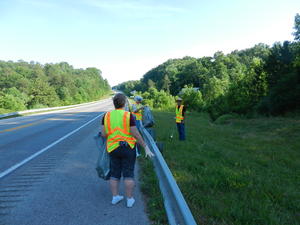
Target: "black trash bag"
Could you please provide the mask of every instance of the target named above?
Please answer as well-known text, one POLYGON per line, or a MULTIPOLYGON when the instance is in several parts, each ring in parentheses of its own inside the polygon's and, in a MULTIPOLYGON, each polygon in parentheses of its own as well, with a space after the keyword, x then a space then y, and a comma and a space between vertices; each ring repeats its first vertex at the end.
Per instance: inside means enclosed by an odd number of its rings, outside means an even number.
POLYGON ((144 127, 146 128, 153 127, 154 125, 154 119, 150 109, 149 106, 144 106, 143 113, 142 122, 144 127))
POLYGON ((105 138, 101 136, 101 132, 99 132, 94 138, 96 142, 97 147, 99 151, 99 155, 96 166, 96 170, 98 174, 99 178, 101 178, 105 180, 109 180, 110 176, 110 158, 108 153, 106 149, 106 140, 105 138))

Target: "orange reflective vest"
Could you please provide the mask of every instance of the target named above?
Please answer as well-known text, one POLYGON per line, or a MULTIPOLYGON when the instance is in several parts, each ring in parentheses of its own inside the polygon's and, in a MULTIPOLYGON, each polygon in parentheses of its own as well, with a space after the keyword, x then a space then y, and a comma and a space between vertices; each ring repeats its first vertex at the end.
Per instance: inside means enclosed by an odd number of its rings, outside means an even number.
POLYGON ((176 123, 181 123, 184 118, 183 115, 183 109, 184 105, 180 105, 180 107, 176 106, 176 123))
MULTIPOLYGON (((136 112, 131 112, 136 116, 136 120, 142 120, 142 115, 141 110, 137 112, 135 113, 136 112)), ((140 108, 140 106, 139 108, 137 104, 134 104, 132 108, 133 108, 133 111, 140 108)), ((142 107, 142 106, 140 103, 139 105, 142 107)))
POLYGON ((119 142, 124 141, 128 143, 131 149, 133 149, 135 145, 136 141, 136 140, 132 135, 130 132, 130 112, 125 111, 125 110, 118 109, 110 112, 106 113, 104 120, 104 126, 107 136, 107 152, 111 152, 120 146, 119 142))

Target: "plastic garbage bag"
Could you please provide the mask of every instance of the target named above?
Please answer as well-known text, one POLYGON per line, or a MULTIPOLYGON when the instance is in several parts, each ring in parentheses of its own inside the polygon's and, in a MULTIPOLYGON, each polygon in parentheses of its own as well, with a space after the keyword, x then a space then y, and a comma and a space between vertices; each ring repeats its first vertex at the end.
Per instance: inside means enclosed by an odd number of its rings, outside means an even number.
POLYGON ((143 114, 142 121, 144 127, 147 128, 152 127, 154 124, 154 119, 150 109, 149 106, 145 106, 143 110, 143 114))
POLYGON ((101 132, 99 132, 94 138, 96 142, 97 147, 99 151, 99 155, 96 166, 96 170, 98 174, 99 178, 101 178, 105 180, 108 180, 110 177, 110 158, 108 153, 106 149, 106 140, 105 138, 101 136, 101 132))

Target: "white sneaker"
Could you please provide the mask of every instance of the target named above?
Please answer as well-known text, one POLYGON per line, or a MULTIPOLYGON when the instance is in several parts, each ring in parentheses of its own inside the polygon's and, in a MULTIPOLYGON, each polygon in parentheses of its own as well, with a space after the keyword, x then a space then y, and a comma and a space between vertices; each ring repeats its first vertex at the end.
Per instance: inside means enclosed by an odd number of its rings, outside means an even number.
POLYGON ((114 205, 118 203, 122 200, 123 200, 124 197, 119 195, 115 196, 113 196, 111 203, 114 205))
POLYGON ((127 198, 127 207, 131 208, 131 206, 132 208, 135 202, 135 199, 133 197, 131 198, 127 198))

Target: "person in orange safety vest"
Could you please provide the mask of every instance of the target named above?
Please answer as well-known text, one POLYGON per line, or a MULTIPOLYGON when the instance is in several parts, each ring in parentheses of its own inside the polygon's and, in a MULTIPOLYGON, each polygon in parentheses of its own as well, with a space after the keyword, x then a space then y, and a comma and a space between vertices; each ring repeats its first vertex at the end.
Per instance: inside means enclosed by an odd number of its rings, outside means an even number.
POLYGON ((132 104, 132 112, 135 116, 136 120, 136 125, 138 129, 140 129, 142 125, 143 113, 142 115, 144 107, 142 104, 142 102, 143 98, 140 96, 135 96, 134 98, 135 104, 132 104))
POLYGON ((119 194, 119 185, 121 176, 123 177, 125 186, 125 192, 127 199, 127 207, 133 207, 135 200, 133 197, 133 192, 135 184, 134 179, 134 170, 136 155, 135 147, 137 141, 145 150, 146 156, 152 157, 154 154, 150 150, 148 146, 146 145, 135 124, 135 120, 133 116, 130 112, 125 111, 126 96, 120 93, 114 95, 113 102, 116 109, 106 113, 102 120, 102 136, 106 137, 107 141, 107 148, 110 158, 110 170, 111 176, 109 182, 112 195, 112 199, 111 203, 114 205, 121 201, 124 197, 119 194))

